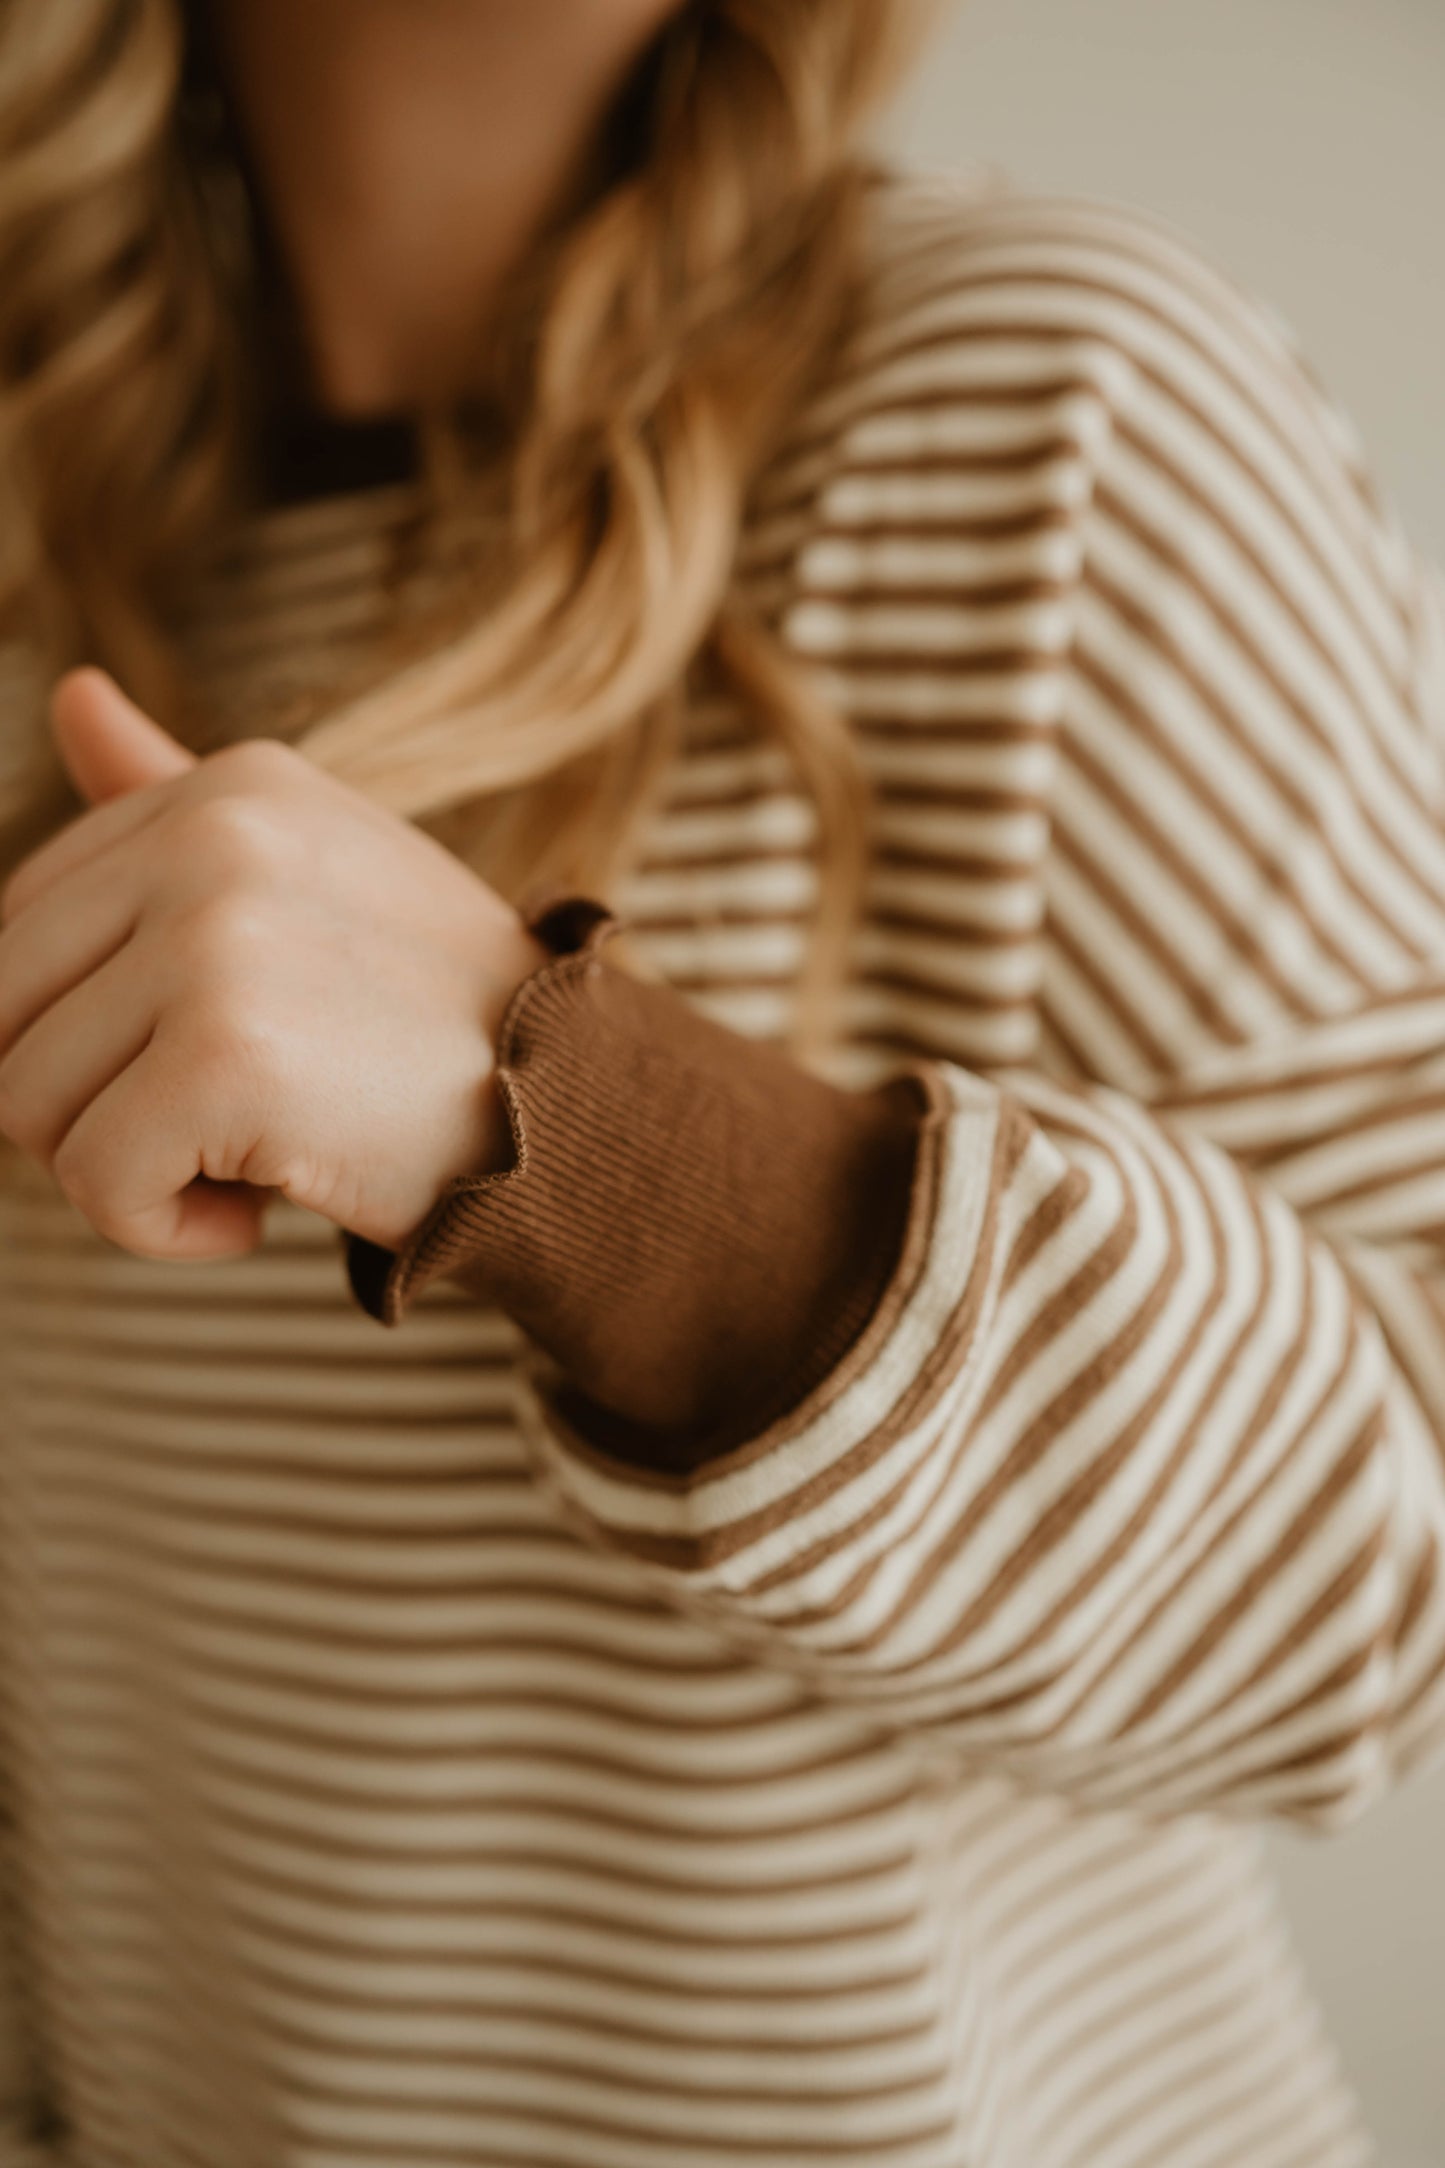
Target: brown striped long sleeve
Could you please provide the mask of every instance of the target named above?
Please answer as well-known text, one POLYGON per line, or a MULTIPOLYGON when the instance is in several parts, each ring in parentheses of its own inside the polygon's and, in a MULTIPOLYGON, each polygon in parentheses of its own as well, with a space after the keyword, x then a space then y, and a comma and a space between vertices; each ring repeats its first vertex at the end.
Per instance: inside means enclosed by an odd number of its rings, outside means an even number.
POLYGON ((1445 1636, 1438 1574, 1445 1520, 1438 1441, 1359 1281, 1284 1203, 1208 1143, 1153 1121, 1129 1098, 1021 1079, 1004 1089, 946 1071, 900 1271, 861 1342, 805 1403, 748 1445, 680 1480, 605 1455, 568 1427, 564 1397, 533 1433, 546 1474, 586 1528, 637 1561, 648 1586, 873 1719, 922 1732, 970 1765, 1001 1770, 1093 1804, 1273 1811, 1327 1822, 1355 1812, 1389 1782, 1420 1739, 1439 1745, 1445 1636))
MULTIPOLYGON (((1052 1014, 1072 1075, 918 1064, 927 1095, 903 1247, 880 1209, 873 1247, 894 1269, 867 1327, 801 1398, 689 1472, 633 1419, 687 1359, 701 1399, 747 1397, 781 1369, 776 1335, 815 1315, 831 1266, 858 1253, 873 1165, 841 1163, 829 1123, 882 1121, 884 1094, 791 1099, 773 1050, 718 1032, 680 1055, 685 1012, 656 997, 620 1047, 557 978, 529 1008, 547 1045, 507 1073, 520 1101, 526 1172, 456 1190, 431 1229, 431 1248, 511 1311, 564 1368, 533 1423, 540 1466, 585 1531, 635 1560, 647 1586, 863 1714, 1083 1803, 1280 1813, 1326 1824, 1354 1814, 1445 1729, 1445 1330, 1431 1294, 1445 1188, 1445 829, 1441 822, 1445 698, 1423 568, 1389 528, 1288 345, 1237 305, 1218 330, 1159 245, 1128 229, 1039 243, 1024 212, 1002 217, 981 292, 1098 327, 1067 359, 1078 451, 1060 575, 1019 621, 1056 627, 1028 751, 1052 767, 1050 847, 1035 869, 1057 944, 1052 1014), (805 1286, 795 1313, 766 1276, 768 1240, 805 1286), (706 1093, 728 1088, 734 1119, 712 1123, 706 1093), (748 1163, 748 1128, 767 1130, 767 1157, 748 1163)), ((912 533, 817 545, 834 576, 791 620, 801 645, 870 683, 969 682, 969 619, 949 595, 948 549, 919 519, 912 533)), ((925 477, 971 412, 967 381, 954 396, 852 420, 831 482, 866 489, 867 449, 891 427, 925 477)), ((971 281, 943 289, 924 355, 974 337, 971 281)))
MULTIPOLYGON (((518 1166, 512 1229, 558 1239, 524 1320, 446 1271, 412 1287, 397 1331, 379 1331, 345 1276, 333 1226, 278 1203, 255 1255, 202 1269, 133 1259, 102 1242, 28 1161, 0 1182, 0 1726, 14 2055, 0 2056, 2 2168, 802 2168, 1363 2168, 1374 2157, 1262 1872, 1258 1824, 1272 1814, 1330 1828, 1441 1746, 1445 1113, 1445 612, 1439 583, 1371 485, 1358 443, 1278 320, 1166 227, 1131 211, 880 176, 857 323, 748 504, 738 583, 842 712, 875 785, 867 904, 827 1075, 774 1089, 817 882, 807 796, 730 688, 698 682, 635 868, 610 899, 647 968, 606 1043, 592 1034, 603 960, 563 969, 515 1080, 531 1157, 518 1166), (645 1451, 645 1377, 598 1371, 597 1285, 671 1245, 707 1292, 719 1139, 732 1137, 755 1250, 786 1266, 756 1375, 747 1288, 731 1288, 729 1362, 693 1373, 727 1421, 695 1460, 645 1451), (666 1142, 699 1194, 652 1198, 622 1121, 588 1170, 609 1091, 661 1079, 703 1020, 723 1035, 709 1122, 666 1142), (729 1126, 759 1088, 772 1125, 729 1126), (571 1217, 541 1198, 566 1165, 571 1217), (828 1244, 802 1222, 826 1186, 828 1244)), ((272 509, 241 535, 188 635, 216 741, 253 731, 383 658, 397 619, 429 602, 412 483, 272 509)), ((673 1359, 705 1344, 708 1303, 653 1320, 673 1359)), ((464 1226, 488 1272, 486 1198, 464 1226)))

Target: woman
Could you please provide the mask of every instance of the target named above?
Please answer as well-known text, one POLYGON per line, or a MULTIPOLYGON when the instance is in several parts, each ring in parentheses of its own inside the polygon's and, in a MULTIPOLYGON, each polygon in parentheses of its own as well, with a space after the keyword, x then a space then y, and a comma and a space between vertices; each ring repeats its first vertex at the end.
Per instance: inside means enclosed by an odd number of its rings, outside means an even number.
POLYGON ((1337 2168, 1370 2150, 1283 1935, 1256 1851, 1267 1818, 1334 1829, 1439 1747, 1445 1724, 1445 1279, 1439 1198, 1445 1155, 1445 622, 1439 585, 1373 493, 1347 429, 1272 315, 1145 216, 907 179, 855 149, 911 25, 883 0, 68 0, 11 0, 0 36, 8 870, 0 934, 6 1787, 12 2042, 0 2161, 263 2168, 868 2162, 871 2168, 1337 2168))

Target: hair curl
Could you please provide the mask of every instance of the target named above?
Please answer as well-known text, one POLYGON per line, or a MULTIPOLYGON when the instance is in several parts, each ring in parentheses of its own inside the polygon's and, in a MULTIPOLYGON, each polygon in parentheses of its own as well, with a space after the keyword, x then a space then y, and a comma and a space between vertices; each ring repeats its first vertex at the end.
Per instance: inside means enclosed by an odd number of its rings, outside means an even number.
MULTIPOLYGON (((866 788, 847 728, 736 592, 734 562, 750 486, 842 332, 856 289, 867 166, 855 149, 862 124, 912 41, 920 0, 692 0, 669 20, 628 94, 628 157, 606 187, 521 273, 498 318, 497 368, 505 402, 506 566, 481 606, 459 599, 386 667, 283 728, 312 758, 380 803, 430 826, 514 894, 525 877, 609 884, 622 869, 662 777, 688 672, 713 666, 786 747, 817 808, 819 900, 801 988, 799 1044, 817 1040, 847 960, 866 867, 866 788)), ((195 123, 197 38, 181 0, 8 0, 0 30, 0 636, 45 675, 80 659, 100 659, 184 736, 188 701, 177 627, 199 563, 245 511, 254 451, 259 308, 241 190, 195 123)), ((35 700, 28 732, 13 703, 0 756, 0 853, 12 860, 72 809, 35 700)), ((479 488, 455 426, 432 432, 453 492, 479 488)))

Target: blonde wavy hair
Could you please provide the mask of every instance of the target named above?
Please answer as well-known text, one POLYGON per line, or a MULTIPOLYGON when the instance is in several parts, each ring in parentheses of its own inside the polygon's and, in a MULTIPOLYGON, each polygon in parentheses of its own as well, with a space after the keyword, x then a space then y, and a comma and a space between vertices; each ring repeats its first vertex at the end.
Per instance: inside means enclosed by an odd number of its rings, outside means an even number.
MULTIPOLYGON (((786 748, 817 809, 819 899, 800 990, 798 1043, 817 1042, 847 962, 866 868, 866 787, 846 727, 735 589, 734 562, 750 487, 845 330, 858 287, 860 221, 870 172, 858 135, 922 28, 921 0, 688 0, 667 23, 628 97, 628 155, 577 217, 539 249, 498 313, 497 374, 506 412, 502 474, 473 472, 459 427, 442 418, 424 435, 436 502, 499 485, 506 508, 506 561, 484 596, 455 597, 384 669, 275 727, 326 769, 470 855, 504 891, 570 880, 605 890, 626 865, 665 768, 689 674, 711 665, 786 748)), ((194 123, 195 25, 191 0, 7 0, 0 32, 0 638, 29 645, 46 671, 98 659, 184 738, 193 727, 177 629, 199 565, 245 514, 254 452, 258 311, 236 184, 194 123)), ((0 858, 12 861, 73 809, 38 708, 30 722, 9 713, 0 764, 0 858)))

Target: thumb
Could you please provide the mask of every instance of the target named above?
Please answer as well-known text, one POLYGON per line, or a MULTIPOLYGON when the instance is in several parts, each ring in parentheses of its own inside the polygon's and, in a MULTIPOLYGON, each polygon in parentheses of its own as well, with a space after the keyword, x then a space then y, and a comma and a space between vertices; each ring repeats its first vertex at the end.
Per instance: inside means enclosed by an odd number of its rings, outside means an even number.
POLYGON ((103 670, 89 667, 72 670, 59 680, 51 698, 52 731, 71 781, 89 803, 95 804, 180 775, 196 765, 196 756, 143 713, 103 670))

